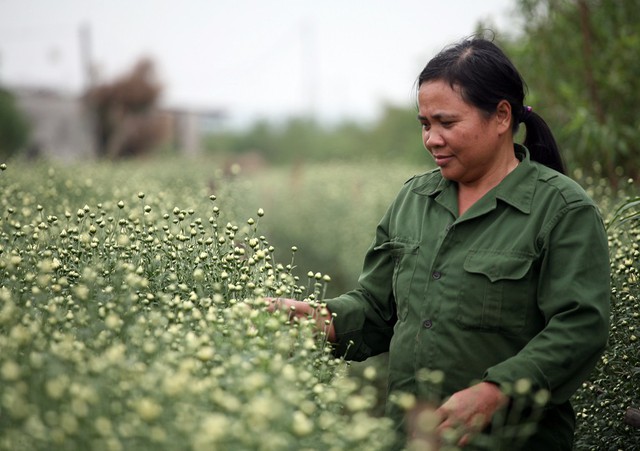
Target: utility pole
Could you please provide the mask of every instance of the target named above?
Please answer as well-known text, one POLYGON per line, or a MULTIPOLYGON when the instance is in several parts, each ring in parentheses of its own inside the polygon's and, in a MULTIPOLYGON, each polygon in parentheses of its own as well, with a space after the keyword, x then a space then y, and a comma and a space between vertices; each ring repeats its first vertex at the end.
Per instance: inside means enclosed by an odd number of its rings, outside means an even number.
POLYGON ((85 23, 80 26, 79 31, 79 39, 81 67, 84 74, 84 84, 79 98, 84 99, 86 127, 90 137, 92 149, 90 154, 96 155, 100 146, 99 138, 98 125, 95 107, 91 101, 87 101, 85 94, 89 93, 94 87, 96 82, 95 77, 95 73, 92 54, 91 31, 90 25, 85 23))
POLYGON ((80 26, 79 33, 80 55, 82 69, 84 76, 84 84, 83 88, 84 92, 88 91, 95 85, 95 74, 93 65, 92 50, 92 42, 91 29, 90 25, 85 23, 80 26))
POLYGON ((317 82, 318 78, 317 69, 318 71, 315 29, 315 23, 311 18, 302 23, 301 37, 302 67, 301 73, 302 79, 301 87, 303 88, 302 98, 306 100, 306 106, 308 117, 315 120, 317 103, 319 92, 318 84, 317 82))

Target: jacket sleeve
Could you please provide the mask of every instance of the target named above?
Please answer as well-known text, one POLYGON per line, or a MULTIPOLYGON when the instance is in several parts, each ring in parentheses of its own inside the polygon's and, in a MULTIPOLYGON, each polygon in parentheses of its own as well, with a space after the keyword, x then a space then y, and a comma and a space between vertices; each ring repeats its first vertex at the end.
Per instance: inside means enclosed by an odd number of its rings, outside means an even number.
POLYGON ((607 237, 602 220, 595 206, 582 204, 573 208, 569 206, 564 213, 556 218, 541 237, 544 251, 540 263, 540 278, 538 284, 538 307, 544 316, 545 326, 518 354, 488 369, 483 380, 500 384, 511 383, 523 378, 529 379, 535 387, 549 390, 552 403, 559 404, 569 399, 593 369, 606 346, 609 328, 610 300, 610 267, 607 237))
POLYGON ((334 316, 334 324, 337 339, 334 350, 335 356, 343 356, 349 360, 361 361, 371 356, 388 351, 394 325, 397 317, 395 300, 393 295, 392 282, 394 267, 394 261, 387 247, 381 245, 389 241, 389 224, 392 206, 377 226, 375 238, 365 255, 362 272, 359 278, 357 288, 334 299, 327 300, 327 307, 334 316))

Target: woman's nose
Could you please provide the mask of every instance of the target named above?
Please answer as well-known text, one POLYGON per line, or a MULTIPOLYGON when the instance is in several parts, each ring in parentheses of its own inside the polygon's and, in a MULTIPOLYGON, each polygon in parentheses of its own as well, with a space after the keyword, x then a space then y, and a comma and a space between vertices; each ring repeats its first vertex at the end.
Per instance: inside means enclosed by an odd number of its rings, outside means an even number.
POLYGON ((443 140, 441 134, 440 134, 433 130, 430 130, 425 132, 424 141, 425 146, 428 148, 437 147, 443 145, 443 140))

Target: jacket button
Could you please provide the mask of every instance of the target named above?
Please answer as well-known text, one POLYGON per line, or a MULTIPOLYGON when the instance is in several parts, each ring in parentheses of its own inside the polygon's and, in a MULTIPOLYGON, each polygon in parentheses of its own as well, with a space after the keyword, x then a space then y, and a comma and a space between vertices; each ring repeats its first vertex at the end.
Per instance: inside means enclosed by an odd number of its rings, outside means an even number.
POLYGON ((423 327, 426 329, 430 329, 432 326, 433 325, 432 320, 424 320, 423 323, 423 327))
POLYGON ((432 274, 433 279, 437 280, 440 279, 442 275, 440 271, 434 271, 432 274))

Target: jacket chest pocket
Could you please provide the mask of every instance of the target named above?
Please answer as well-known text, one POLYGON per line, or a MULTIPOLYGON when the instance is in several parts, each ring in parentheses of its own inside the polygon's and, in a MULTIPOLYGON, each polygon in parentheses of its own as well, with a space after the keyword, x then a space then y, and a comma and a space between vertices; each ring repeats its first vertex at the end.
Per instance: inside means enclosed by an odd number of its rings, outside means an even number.
POLYGON ((528 316, 536 304, 537 281, 533 275, 532 268, 535 256, 523 252, 487 250, 472 250, 467 255, 463 265, 463 275, 458 300, 456 320, 462 328, 500 332, 519 333, 525 327, 528 316))
POLYGON ((401 322, 405 320, 408 312, 412 285, 417 264, 419 246, 419 242, 413 240, 403 239, 396 239, 383 243, 375 249, 389 252, 394 264, 392 278, 392 284, 393 294, 396 302, 398 318, 401 322))

